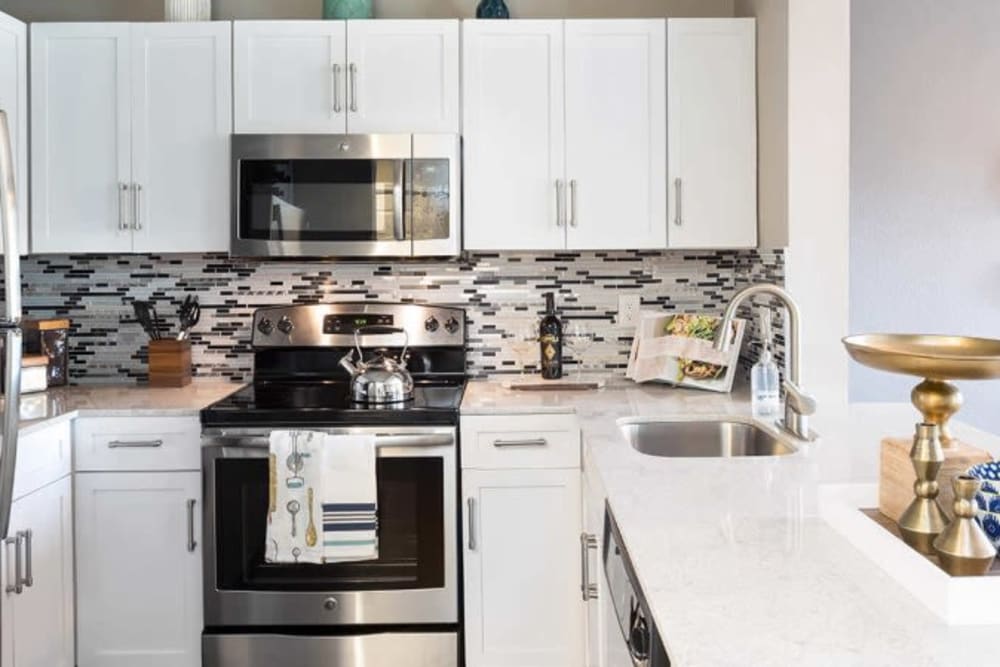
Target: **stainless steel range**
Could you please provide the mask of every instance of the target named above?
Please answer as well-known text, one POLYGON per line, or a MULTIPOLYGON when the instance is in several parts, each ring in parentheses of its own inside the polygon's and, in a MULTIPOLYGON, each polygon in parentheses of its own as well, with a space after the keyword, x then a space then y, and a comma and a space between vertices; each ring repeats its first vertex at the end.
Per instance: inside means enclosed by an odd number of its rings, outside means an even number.
POLYGON ((203 653, 205 667, 314 667, 322 664, 340 667, 446 667, 459 664, 458 517, 457 423, 465 381, 465 327, 463 310, 398 304, 344 303, 259 310, 254 316, 254 383, 202 411, 205 500, 205 626, 203 653), (265 558, 266 519, 269 501, 268 439, 272 429, 300 428, 331 433, 373 433, 377 448, 378 526, 379 554, 377 560, 319 565, 268 563, 265 558), (383 359, 404 359, 413 390, 393 402, 355 403, 351 376, 340 362, 358 342, 372 366, 383 367, 383 359))

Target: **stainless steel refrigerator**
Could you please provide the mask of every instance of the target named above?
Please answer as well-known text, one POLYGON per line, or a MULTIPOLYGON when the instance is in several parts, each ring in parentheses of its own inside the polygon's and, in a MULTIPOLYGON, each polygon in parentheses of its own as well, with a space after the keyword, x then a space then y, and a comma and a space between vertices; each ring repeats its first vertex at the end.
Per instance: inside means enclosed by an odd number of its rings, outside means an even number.
MULTIPOLYGON (((18 439, 22 343, 21 320, 21 281, 18 234, 18 215, 11 135, 6 112, 0 108, 0 224, 2 228, 3 251, 4 307, 0 322, 0 330, 3 334, 5 359, 4 376, 5 398, 3 408, 2 439, 0 443, 0 542, 7 541, 10 520, 18 439)), ((8 637, 0 636, 0 643, 10 641, 8 637)))

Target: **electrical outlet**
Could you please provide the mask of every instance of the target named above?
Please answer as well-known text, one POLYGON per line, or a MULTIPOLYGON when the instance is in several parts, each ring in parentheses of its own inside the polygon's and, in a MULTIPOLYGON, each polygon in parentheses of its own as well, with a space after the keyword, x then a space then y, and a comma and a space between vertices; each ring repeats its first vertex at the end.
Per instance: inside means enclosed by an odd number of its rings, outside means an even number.
POLYGON ((620 326, 630 326, 634 327, 638 324, 641 305, 641 297, 637 294, 620 294, 618 298, 618 307, 617 324, 620 326))

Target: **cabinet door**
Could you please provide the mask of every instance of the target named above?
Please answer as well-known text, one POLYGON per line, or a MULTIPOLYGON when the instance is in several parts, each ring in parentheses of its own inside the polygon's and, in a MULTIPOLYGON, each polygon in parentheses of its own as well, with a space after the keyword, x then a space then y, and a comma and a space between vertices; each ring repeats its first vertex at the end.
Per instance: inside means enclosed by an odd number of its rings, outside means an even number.
MULTIPOLYGON (((19 218, 18 223, 20 254, 26 254, 28 247, 28 119, 27 29, 25 24, 5 14, 0 11, 0 110, 7 112, 15 170, 15 183, 19 218)), ((0 251, 3 247, 3 239, 0 237, 0 251)))
POLYGON ((124 23, 36 23, 31 26, 32 212, 32 252, 130 252, 132 248, 130 197, 126 189, 131 180, 131 113, 129 25, 124 23))
POLYGON ((348 131, 353 134, 364 133, 458 133, 460 129, 459 102, 459 26, 458 20, 363 20, 347 22, 348 112, 348 131))
POLYGON ((568 244, 569 249, 637 249, 666 247, 666 58, 665 20, 571 20, 566 22, 566 157, 569 207, 568 244))
POLYGON ((134 249, 138 252, 200 252, 225 251, 229 244, 230 177, 229 149, 232 120, 231 30, 228 23, 134 23, 132 35, 133 119, 133 181, 137 189, 134 249))
POLYGON ((565 153, 563 21, 463 21, 463 95, 465 248, 473 250, 549 250, 565 248, 565 231, 561 214, 565 196, 559 196, 565 183, 565 153))
POLYGON ((342 21, 236 21, 233 28, 234 50, 234 124, 236 133, 346 133, 346 23, 342 21))
POLYGON ((580 598, 580 471, 576 469, 557 470, 463 470, 464 512, 466 658, 468 667, 563 667, 583 664, 583 605, 580 598))
POLYGON ((202 600, 200 495, 200 472, 181 473, 81 473, 76 476, 77 588, 79 667, 197 667, 201 665, 200 638, 203 627, 202 600), (189 543, 192 533, 197 544, 189 543))
POLYGON ((74 667, 74 616, 72 479, 68 476, 17 501, 12 508, 11 533, 30 530, 30 549, 25 541, 22 549, 25 575, 30 575, 31 585, 25 585, 22 593, 13 595, 13 631, 2 639, 6 642, 13 641, 13 664, 17 667, 74 667))
POLYGON ((755 40, 754 19, 669 19, 668 24, 668 175, 670 194, 668 235, 670 248, 728 248, 755 247, 757 243, 757 179, 755 40))

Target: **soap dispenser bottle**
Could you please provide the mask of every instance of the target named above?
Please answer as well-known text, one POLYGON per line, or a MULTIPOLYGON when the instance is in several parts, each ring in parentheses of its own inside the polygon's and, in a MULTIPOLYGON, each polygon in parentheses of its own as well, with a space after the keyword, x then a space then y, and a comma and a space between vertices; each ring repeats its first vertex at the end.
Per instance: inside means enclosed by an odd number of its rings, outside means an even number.
POLYGON ((755 416, 766 417, 774 416, 780 414, 780 377, 778 367, 774 360, 772 350, 771 310, 761 309, 759 318, 762 343, 762 351, 759 359, 751 370, 751 403, 752 411, 755 416))

